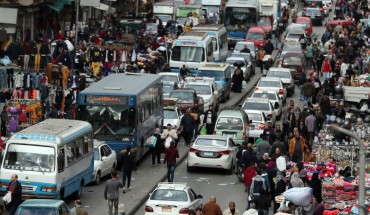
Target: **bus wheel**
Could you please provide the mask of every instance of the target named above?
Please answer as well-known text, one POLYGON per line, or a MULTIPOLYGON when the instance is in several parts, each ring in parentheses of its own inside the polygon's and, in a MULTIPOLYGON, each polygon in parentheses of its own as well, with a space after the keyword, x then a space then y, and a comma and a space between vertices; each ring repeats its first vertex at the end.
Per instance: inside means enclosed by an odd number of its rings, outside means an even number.
POLYGON ((75 197, 76 199, 80 199, 82 194, 83 181, 81 181, 80 184, 79 188, 76 192, 75 197))
POLYGON ((100 183, 101 179, 101 172, 99 172, 101 171, 97 172, 95 183, 97 185, 100 183))

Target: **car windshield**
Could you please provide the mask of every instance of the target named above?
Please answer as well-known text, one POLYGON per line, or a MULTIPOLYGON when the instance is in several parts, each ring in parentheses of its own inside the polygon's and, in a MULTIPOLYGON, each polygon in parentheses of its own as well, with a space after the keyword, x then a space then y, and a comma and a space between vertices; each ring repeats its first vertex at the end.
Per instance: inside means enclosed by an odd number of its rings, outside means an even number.
POLYGON ((178 119, 178 115, 176 111, 177 110, 166 109, 164 109, 164 119, 178 119))
POLYGON ((257 10, 254 8, 247 8, 239 7, 241 8, 235 7, 227 7, 225 10, 225 15, 224 24, 227 30, 230 31, 247 31, 250 27, 251 25, 255 25, 257 22, 257 10))
POLYGON ((260 113, 248 113, 248 116, 251 121, 252 119, 252 122, 260 122, 264 121, 262 119, 262 114, 260 113))
POLYGON ((174 85, 172 84, 163 84, 163 92, 166 93, 171 93, 174 89, 174 85))
POLYGON ((273 77, 284 78, 288 79, 292 77, 290 77, 290 72, 285 72, 273 71, 269 71, 267 75, 267 77, 273 77))
POLYGON ((169 15, 155 15, 163 22, 167 22, 173 18, 169 15))
POLYGON ((199 138, 194 144, 194 145, 198 146, 202 146, 219 147, 223 147, 227 146, 227 141, 225 140, 208 139, 203 138, 199 138))
POLYGON ((298 22, 296 22, 305 26, 305 28, 309 28, 310 27, 310 23, 304 21, 298 22))
POLYGON ((183 46, 174 46, 172 49, 171 60, 174 61, 193 62, 205 62, 204 49, 203 47, 183 46))
POLYGON ((264 34, 260 33, 249 32, 247 35, 246 40, 263 40, 263 35, 264 34))
POLYGON ((233 66, 233 64, 237 62, 241 62, 245 63, 246 62, 242 59, 227 59, 226 62, 227 63, 233 66))
POLYGON ((100 160, 99 149, 98 148, 94 148, 93 152, 94 154, 93 153, 94 159, 94 160, 99 161, 100 160))
POLYGON ((262 80, 264 81, 260 81, 258 85, 258 87, 271 87, 276 88, 281 87, 281 85, 279 81, 274 81, 262 80))
POLYGON ((19 206, 15 214, 16 215, 51 215, 60 215, 56 213, 56 209, 51 207, 39 207, 19 206))
POLYGON ((271 24, 269 20, 267 19, 261 19, 258 23, 258 25, 263 26, 271 26, 271 24))
POLYGON ((208 77, 213 78, 217 81, 219 81, 225 78, 224 75, 224 71, 216 70, 199 70, 197 74, 197 77, 208 77))
POLYGON ((270 108, 269 103, 265 102, 260 102, 248 101, 244 103, 243 108, 244 109, 251 110, 255 110, 270 111, 270 108))
POLYGON ((36 145, 28 145, 15 143, 11 143, 8 147, 5 156, 3 167, 6 169, 10 169, 23 171, 44 172, 50 173, 55 171, 55 149, 51 147, 36 145))
POLYGON ((224 129, 229 130, 242 130, 244 126, 241 118, 231 117, 220 117, 217 122, 216 128, 222 130, 224 129))
POLYGON ((188 202, 188 197, 186 192, 182 190, 164 189, 158 189, 154 191, 150 197, 150 200, 167 201, 188 202))
POLYGON ((136 121, 136 108, 127 106, 107 106, 97 105, 95 106, 79 106, 80 111, 79 114, 79 119, 88 122, 92 125, 95 138, 102 141, 111 140, 121 140, 125 137, 131 137, 135 133, 136 121))
POLYGON ((301 65, 302 63, 301 58, 297 57, 286 57, 285 59, 284 57, 283 64, 284 65, 301 65))
POLYGON ((276 97, 276 95, 271 93, 255 92, 254 94, 253 92, 252 98, 268 98, 270 100, 277 100, 276 97))
POLYGON ((178 83, 178 77, 174 75, 161 75, 162 79, 162 81, 166 81, 178 83))
POLYGON ((211 92, 211 87, 208 85, 200 85, 192 84, 188 84, 184 87, 189 88, 191 88, 195 90, 197 94, 204 95, 209 95, 213 92, 211 92))
POLYGON ((286 46, 285 44, 282 51, 284 52, 293 51, 301 52, 302 50, 301 46, 299 44, 295 45, 291 45, 287 44, 286 46))
POLYGON ((172 91, 171 95, 170 93, 170 98, 178 98, 178 103, 191 103, 193 99, 193 92, 189 91, 172 91))
POLYGON ((294 34, 288 33, 287 38, 290 39, 297 39, 297 40, 301 38, 303 35, 304 34, 294 34))
POLYGON ((234 50, 235 51, 240 51, 244 49, 245 47, 246 45, 250 51, 253 52, 255 49, 254 44, 250 43, 238 43, 240 42, 236 43, 234 50))

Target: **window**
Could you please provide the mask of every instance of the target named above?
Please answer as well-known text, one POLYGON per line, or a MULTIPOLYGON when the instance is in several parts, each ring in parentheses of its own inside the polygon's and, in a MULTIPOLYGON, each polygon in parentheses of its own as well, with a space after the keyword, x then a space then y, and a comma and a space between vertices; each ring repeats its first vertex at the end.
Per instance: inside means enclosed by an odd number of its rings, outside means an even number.
POLYGON ((222 35, 221 34, 220 41, 220 49, 222 49, 226 44, 227 46, 227 34, 226 33, 222 35))
POLYGON ((83 147, 83 151, 84 155, 91 153, 93 149, 93 142, 92 133, 87 133, 89 134, 85 134, 83 138, 84 138, 83 147))
POLYGON ((104 145, 103 147, 102 145, 102 148, 104 152, 104 156, 108 157, 112 152, 110 148, 108 146, 104 145))
POLYGON ((69 143, 68 142, 66 152, 68 165, 75 161, 76 157, 76 143, 73 141, 69 143))
POLYGON ((192 190, 188 190, 188 194, 191 202, 193 202, 196 198, 195 194, 190 191, 192 190))
POLYGON ((58 172, 63 172, 65 168, 65 152, 64 148, 59 148, 58 151, 58 155, 57 159, 58 165, 57 163, 58 167, 58 172))
POLYGON ((66 205, 65 204, 63 204, 60 206, 59 207, 58 209, 59 215, 69 215, 70 214, 68 209, 66 205))
POLYGON ((81 136, 81 138, 77 138, 79 139, 75 140, 76 146, 76 159, 78 159, 82 158, 83 154, 83 144, 84 140, 81 136))

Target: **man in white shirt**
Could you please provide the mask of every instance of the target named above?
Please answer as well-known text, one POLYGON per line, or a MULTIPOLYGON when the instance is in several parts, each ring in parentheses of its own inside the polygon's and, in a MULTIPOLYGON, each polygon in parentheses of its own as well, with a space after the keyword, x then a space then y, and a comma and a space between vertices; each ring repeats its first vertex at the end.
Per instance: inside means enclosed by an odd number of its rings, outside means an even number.
POLYGON ((175 141, 178 137, 177 135, 177 131, 176 130, 172 130, 172 126, 169 122, 169 124, 167 124, 167 129, 164 129, 162 134, 160 138, 165 140, 165 145, 167 149, 169 146, 169 144, 167 148, 166 143, 168 142, 175 141), (171 141, 167 141, 168 138, 171 138, 171 141))
POLYGON ((231 201, 230 203, 229 201, 229 208, 224 211, 223 214, 224 215, 240 215, 240 211, 239 210, 235 208, 235 202, 231 201))

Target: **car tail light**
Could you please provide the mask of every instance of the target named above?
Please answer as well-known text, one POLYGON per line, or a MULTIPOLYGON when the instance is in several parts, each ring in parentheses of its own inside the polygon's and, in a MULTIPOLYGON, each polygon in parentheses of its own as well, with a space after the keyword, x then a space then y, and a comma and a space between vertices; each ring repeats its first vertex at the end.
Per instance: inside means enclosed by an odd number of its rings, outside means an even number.
POLYGON ((216 135, 216 131, 215 132, 214 130, 213 135, 216 135))
POLYGON ((226 150, 218 152, 219 154, 224 155, 229 155, 230 154, 230 150, 226 150))
POLYGON ((267 118, 272 119, 272 114, 268 114, 267 117, 267 118))
POLYGON ((243 133, 243 139, 246 139, 246 133, 243 133))
POLYGON ((154 212, 153 208, 150 206, 146 206, 145 208, 145 212, 154 212))
POLYGON ((245 130, 249 130, 249 125, 245 125, 245 130))
POLYGON ((180 208, 179 214, 189 214, 190 211, 189 208, 182 208, 181 210, 180 208))
POLYGON ((263 130, 265 128, 265 124, 264 123, 260 123, 260 129, 263 130))
POLYGON ((258 90, 260 88, 256 87, 255 90, 258 90))
POLYGON ((283 89, 279 89, 278 93, 281 94, 283 94, 283 89))
POLYGON ((191 147, 189 150, 189 152, 191 152, 196 153, 201 151, 191 147))
POLYGON ((303 10, 306 11, 307 7, 304 7, 303 10))
POLYGON ((322 9, 324 8, 320 8, 320 11, 324 10, 322 9))

